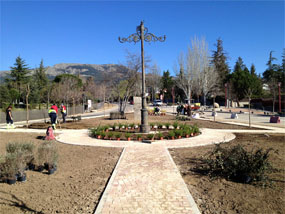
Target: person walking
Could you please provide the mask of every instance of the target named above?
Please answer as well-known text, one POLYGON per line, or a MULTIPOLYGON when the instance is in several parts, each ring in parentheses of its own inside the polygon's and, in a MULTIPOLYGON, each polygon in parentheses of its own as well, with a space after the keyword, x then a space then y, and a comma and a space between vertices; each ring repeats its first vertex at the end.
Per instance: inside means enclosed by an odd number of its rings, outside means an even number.
POLYGON ((52 127, 55 131, 56 127, 57 113, 57 111, 58 109, 56 105, 54 103, 49 110, 48 113, 48 114, 51 120, 52 127))
POLYGON ((62 102, 60 110, 61 110, 61 111, 63 122, 64 123, 67 121, 65 119, 67 115, 66 107, 62 102))
POLYGON ((11 128, 15 128, 13 122, 12 111, 12 107, 13 106, 9 105, 6 110, 6 115, 7 129, 11 128))

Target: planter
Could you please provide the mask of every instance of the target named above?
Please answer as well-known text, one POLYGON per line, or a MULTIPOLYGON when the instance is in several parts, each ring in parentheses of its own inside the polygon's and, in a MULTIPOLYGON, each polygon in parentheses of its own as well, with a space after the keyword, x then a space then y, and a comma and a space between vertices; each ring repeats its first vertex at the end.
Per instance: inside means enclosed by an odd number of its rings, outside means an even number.
POLYGON ((18 175, 17 180, 17 181, 24 182, 26 181, 26 174, 25 173, 21 175, 18 175))
POLYGON ((194 135, 192 132, 191 134, 192 138, 194 135))
POLYGON ((35 164, 29 163, 28 166, 29 171, 30 170, 34 170, 35 168, 35 164))
POLYGON ((97 139, 101 139, 101 138, 100 134, 98 137, 97 135, 97 139))
POLYGON ((120 138, 117 138, 117 141, 120 141, 120 138))
POLYGON ((169 138, 172 140, 174 140, 176 138, 173 136, 169 138))
POLYGON ((132 138, 127 138, 127 141, 130 141, 131 139, 132 138))
POLYGON ((160 136, 160 140, 163 140, 165 138, 161 137, 160 136))
POLYGON ((49 175, 54 173, 56 170, 56 168, 52 168, 48 170, 48 173, 49 175))
POLYGON ((189 138, 189 135, 188 134, 184 137, 189 138))
POLYGON ((181 139, 183 137, 179 136, 178 135, 178 139, 181 139))
POLYGON ((36 171, 41 172, 44 170, 44 166, 41 166, 41 165, 37 167, 36 170, 36 171))
POLYGON ((142 138, 138 138, 138 141, 142 141, 142 138))
POLYGON ((16 176, 8 178, 7 178, 6 182, 10 185, 15 184, 17 180, 16 177, 16 176))

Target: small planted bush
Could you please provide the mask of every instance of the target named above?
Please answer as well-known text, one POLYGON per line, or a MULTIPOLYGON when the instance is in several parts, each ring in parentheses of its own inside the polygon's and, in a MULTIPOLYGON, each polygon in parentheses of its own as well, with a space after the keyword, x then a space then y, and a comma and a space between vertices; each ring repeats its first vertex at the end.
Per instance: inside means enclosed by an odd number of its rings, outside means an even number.
POLYGON ((137 134, 137 139, 141 139, 142 138, 142 134, 137 134))
POLYGON ((154 138, 154 134, 148 134, 147 137, 150 141, 151 140, 154 138))
POLYGON ((100 135, 101 135, 101 136, 103 140, 106 136, 106 134, 103 130, 100 135))
POLYGON ((38 151, 38 163, 41 165, 45 165, 46 169, 49 170, 53 168, 56 168, 58 158, 58 154, 57 149, 54 143, 49 142, 45 142, 39 146, 38 151))
POLYGON ((174 138, 175 134, 173 130, 171 130, 171 132, 170 130, 168 134, 169 138, 172 138, 170 139, 174 138))
POLYGON ((177 129, 178 125, 179 125, 178 122, 175 121, 173 124, 174 129, 177 129))
POLYGON ((121 135, 121 132, 120 134, 119 132, 115 134, 115 137, 118 139, 120 139, 121 135))
POLYGON ((223 148, 218 144, 206 160, 206 169, 208 173, 211 177, 215 177, 219 176, 231 180, 243 183, 251 183, 255 181, 267 181, 266 173, 270 173, 273 169, 268 159, 270 150, 264 151, 260 149, 250 152, 246 151, 240 144, 231 148, 223 148))
POLYGON ((111 139, 112 139, 112 138, 114 134, 113 132, 109 132, 108 134, 108 138, 111 139))
POLYGON ((160 132, 159 131, 157 135, 158 139, 159 139, 163 138, 163 134, 160 132))
POLYGON ((126 133, 125 136, 127 139, 130 138, 131 134, 130 133, 126 133))

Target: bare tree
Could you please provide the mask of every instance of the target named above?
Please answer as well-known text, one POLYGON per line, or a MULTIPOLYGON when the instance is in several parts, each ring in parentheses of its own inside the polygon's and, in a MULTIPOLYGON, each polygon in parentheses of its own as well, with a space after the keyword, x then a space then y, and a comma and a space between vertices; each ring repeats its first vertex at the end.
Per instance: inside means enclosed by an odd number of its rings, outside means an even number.
POLYGON ((198 95, 202 93, 204 94, 208 94, 210 90, 211 86, 209 78, 211 70, 209 64, 210 64, 207 44, 204 38, 200 40, 196 37, 193 38, 195 39, 191 39, 191 46, 188 47, 188 51, 186 57, 182 52, 178 59, 179 69, 175 68, 176 72, 177 80, 176 79, 177 86, 183 90, 188 100, 189 105, 190 103, 193 92, 198 95), (207 77, 207 80, 204 78, 207 77))
POLYGON ((148 85, 151 89, 152 97, 152 99, 155 99, 155 95, 159 90, 161 86, 161 71, 157 64, 155 64, 149 69, 148 75, 147 75, 146 79, 147 87, 148 85))
POLYGON ((76 103, 79 103, 82 98, 83 91, 82 88, 78 82, 78 80, 74 78, 64 78, 58 83, 54 84, 51 93, 51 100, 54 102, 60 103, 61 102, 68 103, 72 103, 73 107, 73 114, 75 114, 75 107, 76 103))

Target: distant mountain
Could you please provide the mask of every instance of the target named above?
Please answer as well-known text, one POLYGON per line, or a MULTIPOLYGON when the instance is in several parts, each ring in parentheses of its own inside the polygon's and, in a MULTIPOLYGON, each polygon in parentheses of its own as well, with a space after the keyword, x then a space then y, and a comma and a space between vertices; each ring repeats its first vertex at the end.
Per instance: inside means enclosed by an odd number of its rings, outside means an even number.
MULTIPOLYGON (((89 64, 67 63, 61 63, 46 68, 46 73, 49 79, 54 79, 55 76, 62 74, 67 74, 80 75, 81 78, 86 79, 89 77, 94 77, 95 82, 99 83, 103 81, 104 80, 110 80, 111 78, 124 79, 124 77, 128 69, 128 68, 122 65, 114 64, 104 64, 100 65, 94 64, 89 64)), ((9 75, 10 71, 0 71, 0 83, 4 81, 5 77, 9 75)))

